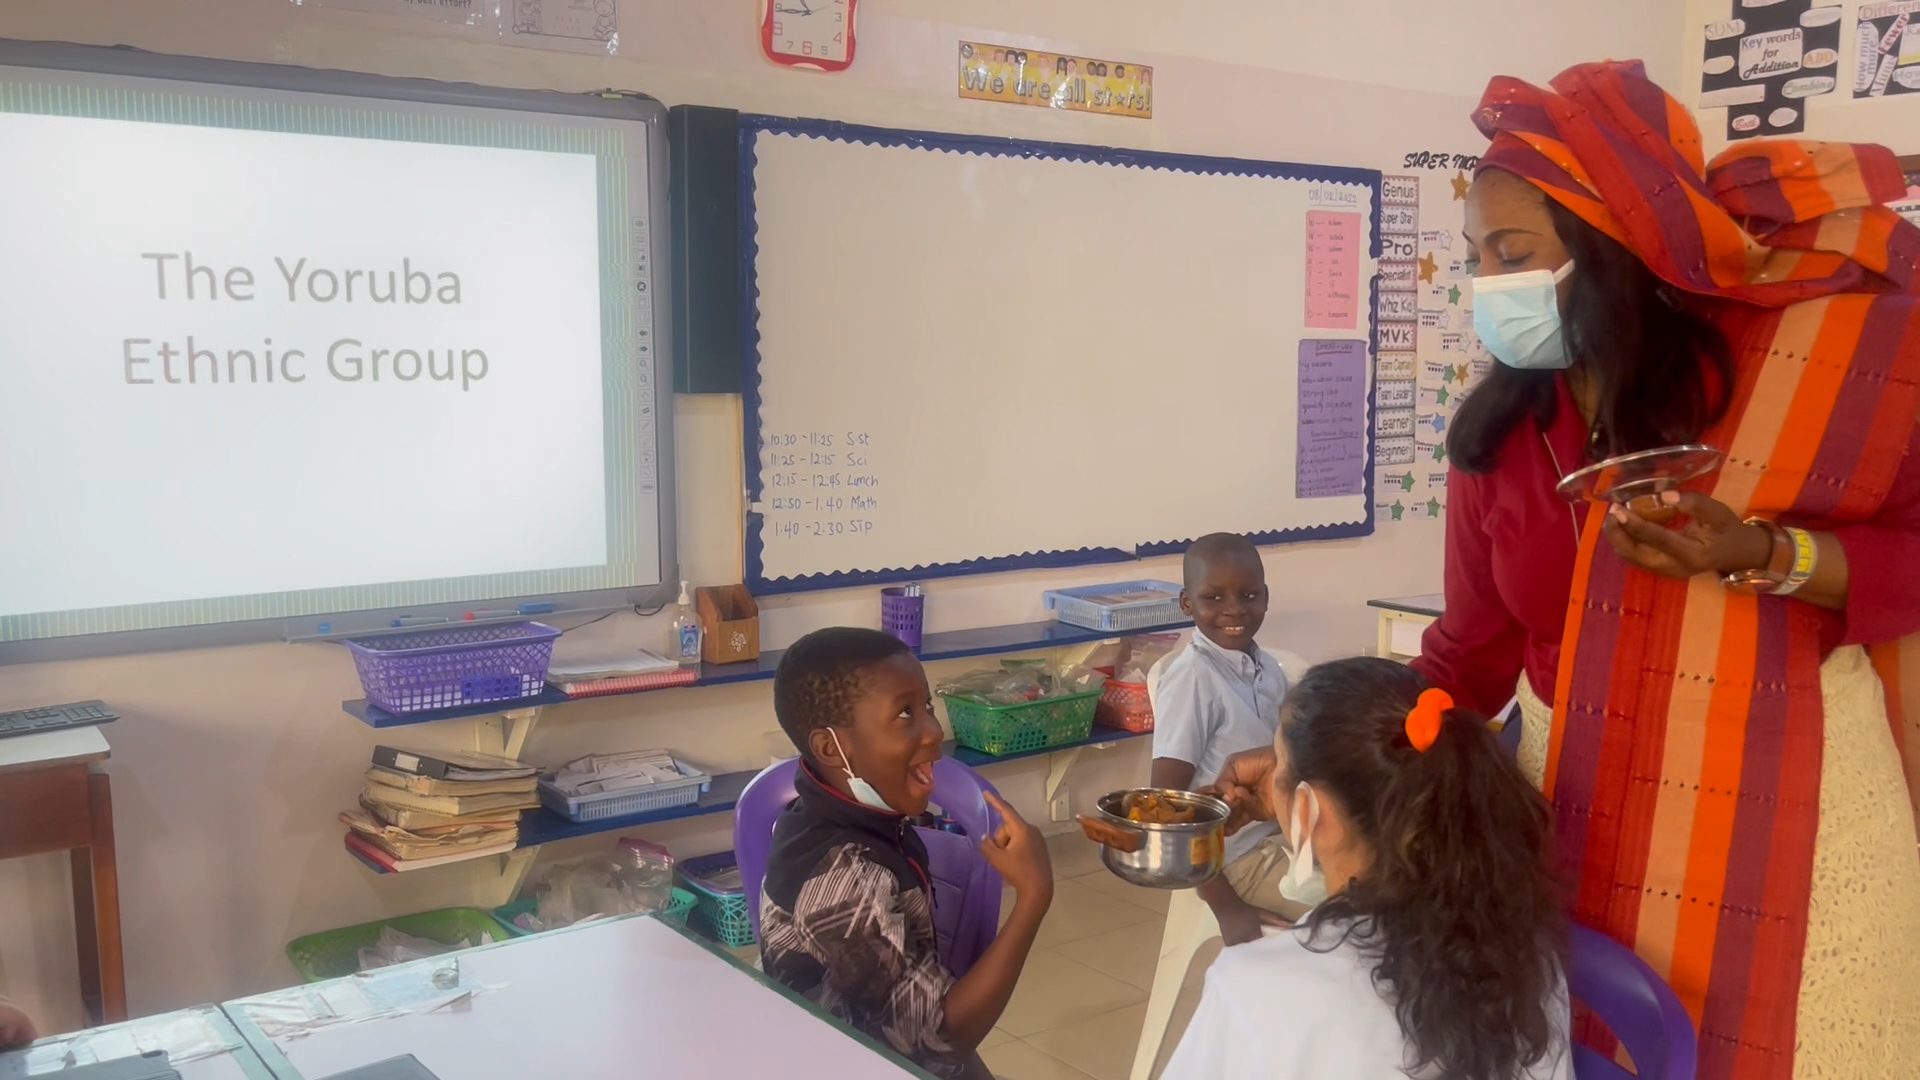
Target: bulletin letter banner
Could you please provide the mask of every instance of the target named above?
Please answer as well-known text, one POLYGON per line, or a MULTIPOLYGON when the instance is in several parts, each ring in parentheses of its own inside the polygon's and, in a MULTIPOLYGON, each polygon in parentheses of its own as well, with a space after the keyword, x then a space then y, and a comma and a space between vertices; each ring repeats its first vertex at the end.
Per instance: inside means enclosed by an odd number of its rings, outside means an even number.
POLYGON ((1053 54, 963 41, 959 46, 959 94, 960 98, 1150 119, 1152 115, 1152 70, 1150 66, 1053 54))

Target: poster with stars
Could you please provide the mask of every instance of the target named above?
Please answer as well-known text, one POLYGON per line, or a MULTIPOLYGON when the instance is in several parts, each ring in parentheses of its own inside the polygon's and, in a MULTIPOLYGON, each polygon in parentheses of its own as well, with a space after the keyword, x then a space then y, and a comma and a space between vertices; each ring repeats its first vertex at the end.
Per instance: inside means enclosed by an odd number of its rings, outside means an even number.
POLYGON ((1447 479, 1446 435, 1455 412, 1473 382, 1487 371, 1490 361, 1473 329, 1465 242, 1460 233, 1463 203, 1477 159, 1471 155, 1409 154, 1402 168, 1423 170, 1383 178, 1379 309, 1376 319, 1376 521, 1380 524, 1441 517, 1445 512, 1447 479))

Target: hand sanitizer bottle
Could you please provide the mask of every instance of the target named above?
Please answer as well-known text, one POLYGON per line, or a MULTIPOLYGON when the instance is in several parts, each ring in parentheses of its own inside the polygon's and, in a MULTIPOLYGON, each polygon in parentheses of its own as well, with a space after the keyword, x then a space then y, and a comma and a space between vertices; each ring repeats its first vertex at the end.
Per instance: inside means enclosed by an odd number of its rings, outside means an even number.
POLYGON ((680 588, 676 612, 672 625, 669 654, 683 666, 698 665, 701 661, 703 629, 691 602, 689 584, 683 581, 680 588))

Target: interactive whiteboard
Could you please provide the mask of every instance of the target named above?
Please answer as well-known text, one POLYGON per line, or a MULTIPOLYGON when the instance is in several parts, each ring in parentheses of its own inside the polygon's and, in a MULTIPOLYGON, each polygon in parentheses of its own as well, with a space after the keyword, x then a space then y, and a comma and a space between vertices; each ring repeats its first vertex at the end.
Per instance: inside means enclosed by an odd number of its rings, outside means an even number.
POLYGON ((742 210, 750 371, 746 407, 748 584, 763 593, 1130 558, 1173 550, 1208 531, 1235 531, 1272 543, 1371 533, 1371 351, 1380 177, 1375 171, 1010 141, 756 117, 742 119, 742 210))
POLYGON ((652 599, 674 576, 666 410, 655 411, 653 341, 666 338, 654 275, 664 248, 665 111, 654 101, 511 91, 70 47, 0 45, 0 500, 11 524, 0 532, 0 655, 21 656, 19 642, 249 625, 243 636, 314 636, 467 614, 616 606, 652 599))

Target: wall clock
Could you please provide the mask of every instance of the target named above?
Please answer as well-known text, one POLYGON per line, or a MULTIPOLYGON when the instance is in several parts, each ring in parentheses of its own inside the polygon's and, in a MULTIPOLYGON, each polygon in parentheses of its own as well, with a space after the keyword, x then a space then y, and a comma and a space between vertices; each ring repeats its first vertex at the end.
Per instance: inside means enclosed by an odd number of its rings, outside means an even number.
POLYGON ((776 63, 830 72, 843 71, 852 64, 856 46, 855 27, 857 0, 762 0, 761 40, 764 54, 776 63))

